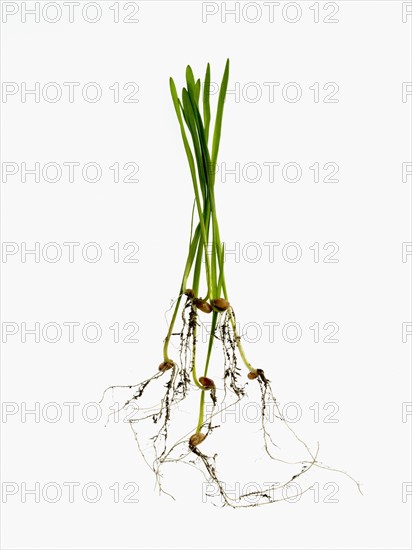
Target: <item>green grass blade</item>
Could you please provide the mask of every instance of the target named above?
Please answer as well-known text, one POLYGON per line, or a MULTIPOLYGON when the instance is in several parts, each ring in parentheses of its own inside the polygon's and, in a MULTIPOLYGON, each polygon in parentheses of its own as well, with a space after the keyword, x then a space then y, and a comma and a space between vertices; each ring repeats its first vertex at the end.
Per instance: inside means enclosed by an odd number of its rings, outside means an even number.
MULTIPOLYGON (((172 78, 170 78, 170 89, 174 106, 179 123, 184 144, 186 153, 187 153, 190 168, 194 167, 194 161, 187 138, 186 133, 184 129, 182 114, 183 110, 182 105, 178 97, 176 87, 174 82, 172 78)), ((187 118, 187 113, 185 113, 185 118, 187 118)))
POLYGON ((205 135, 206 143, 208 143, 210 124, 210 77, 211 79, 210 70, 210 65, 208 62, 207 66, 204 84, 203 93, 203 118, 205 131, 205 135))
MULTIPOLYGON (((178 97, 176 87, 174 82, 172 78, 170 78, 170 89, 174 106, 179 123, 185 150, 187 157, 195 191, 196 193, 197 185, 197 180, 196 173, 195 164, 192 152, 185 132, 181 109, 181 104, 178 97)), ((189 115, 186 113, 186 117, 189 115)))
POLYGON ((184 110, 182 103, 180 99, 180 98, 178 99, 180 108, 183 115, 183 117, 187 126, 188 126, 188 123, 185 111, 184 110))
POLYGON ((188 111, 191 107, 191 110, 193 123, 195 124, 200 145, 200 149, 202 161, 202 167, 201 172, 205 179, 207 185, 210 178, 210 164, 211 164, 209 151, 202 118, 198 107, 198 103, 196 93, 189 81, 188 96, 190 103, 190 107, 187 106, 188 111))
POLYGON ((192 138, 195 153, 198 172, 203 198, 205 200, 207 189, 207 175, 205 170, 201 145, 199 142, 199 138, 197 128, 197 124, 195 111, 197 108, 196 104, 193 105, 194 98, 192 93, 193 91, 191 85, 188 92, 184 87, 182 93, 182 98, 184 110, 186 114, 188 125, 192 138))
POLYGON ((211 159, 213 169, 216 165, 220 142, 223 113, 225 98, 227 90, 229 76, 229 72, 230 64, 228 59, 226 63, 224 74, 223 76, 219 94, 217 110, 213 136, 212 151, 212 157, 211 159))
POLYGON ((195 91, 196 103, 198 106, 200 94, 201 88, 201 83, 200 79, 198 79, 195 86, 195 91))
POLYGON ((196 126, 194 114, 192 106, 190 100, 188 91, 184 87, 182 90, 182 100, 184 111, 186 115, 187 123, 189 129, 191 133, 196 131, 196 126))
POLYGON ((188 65, 186 69, 186 76, 187 90, 195 96, 196 94, 195 89, 196 91, 196 87, 195 78, 193 72, 190 66, 188 65))

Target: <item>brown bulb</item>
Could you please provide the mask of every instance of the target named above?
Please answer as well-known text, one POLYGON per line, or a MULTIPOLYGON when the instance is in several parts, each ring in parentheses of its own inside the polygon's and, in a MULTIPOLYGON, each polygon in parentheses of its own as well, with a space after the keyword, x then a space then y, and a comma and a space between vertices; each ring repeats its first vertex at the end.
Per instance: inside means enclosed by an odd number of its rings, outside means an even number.
POLYGON ((207 301, 200 298, 198 298, 193 300, 193 304, 201 311, 205 313, 211 313, 212 309, 212 307, 207 301))
POLYGON ((192 435, 189 440, 189 446, 192 448, 196 447, 206 438, 206 434, 204 434, 200 432, 199 432, 192 435))
POLYGON ((209 378, 205 377, 200 377, 199 379, 199 383, 204 387, 204 389, 210 390, 209 389, 215 388, 215 384, 213 380, 209 378))
POLYGON ((252 380, 256 379, 259 375, 257 371, 250 371, 247 376, 248 378, 248 379, 252 380))
POLYGON ((212 305, 215 310, 219 312, 223 312, 227 310, 230 306, 230 304, 226 299, 220 298, 216 298, 216 299, 212 301, 212 305))
POLYGON ((166 372, 166 371, 171 369, 175 367, 176 364, 173 361, 169 360, 170 361, 165 361, 159 365, 158 370, 162 372, 166 372))
POLYGON ((193 290, 191 289, 186 289, 184 293, 189 299, 193 299, 195 295, 193 290))

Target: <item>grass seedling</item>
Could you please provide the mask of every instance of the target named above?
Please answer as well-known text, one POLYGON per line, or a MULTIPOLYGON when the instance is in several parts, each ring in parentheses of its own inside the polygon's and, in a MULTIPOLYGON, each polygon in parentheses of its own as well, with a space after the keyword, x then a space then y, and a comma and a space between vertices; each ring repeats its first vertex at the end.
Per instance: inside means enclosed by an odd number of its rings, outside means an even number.
POLYGON ((211 71, 208 63, 202 87, 201 79, 196 79, 190 66, 186 70, 186 81, 180 95, 172 78, 169 83, 172 100, 189 168, 194 197, 188 251, 180 285, 163 346, 163 357, 157 371, 151 378, 127 388, 134 389, 134 393, 124 406, 139 401, 149 384, 157 380, 166 379, 164 395, 158 405, 139 410, 139 415, 129 421, 143 456, 155 474, 162 492, 161 468, 167 462, 185 462, 203 467, 206 478, 217 486, 224 505, 235 507, 255 506, 283 500, 282 488, 314 467, 332 469, 317 460, 318 450, 312 451, 296 434, 282 414, 267 376, 261 368, 254 368, 247 358, 237 329, 234 307, 230 300, 225 276, 224 247, 220 233, 215 195, 215 174, 220 144, 225 101, 229 78, 229 60, 227 60, 220 87, 215 115, 212 121, 210 98, 211 71), (228 395, 232 396, 232 406, 244 398, 249 383, 258 385, 260 394, 261 424, 264 452, 272 460, 286 463, 273 453, 277 447, 268 431, 267 410, 269 406, 275 407, 276 417, 302 447, 307 457, 303 461, 287 463, 297 465, 297 469, 290 478, 279 484, 272 490, 247 492, 234 499, 225 491, 225 485, 219 477, 214 456, 208 456, 199 448, 218 426, 213 424, 218 403, 225 403, 228 395), (191 431, 169 444, 168 437, 172 419, 178 412, 178 404, 197 388, 199 397, 196 423, 191 431), (198 328, 203 318, 211 319, 211 328, 205 351, 202 372, 198 363, 198 328), (135 428, 144 421, 151 421, 156 427, 155 435, 150 438, 150 447, 154 454, 151 462, 135 428), (223 364, 222 371, 208 374, 215 343, 223 349, 218 363, 223 364), (170 356, 170 342, 176 334, 180 339, 178 358, 170 356), (182 324, 180 332, 174 333, 180 311, 182 324), (211 412, 206 414, 204 404, 210 400, 211 412), (238 365, 238 356, 244 367, 238 365), (247 501, 253 495, 253 503, 247 501))

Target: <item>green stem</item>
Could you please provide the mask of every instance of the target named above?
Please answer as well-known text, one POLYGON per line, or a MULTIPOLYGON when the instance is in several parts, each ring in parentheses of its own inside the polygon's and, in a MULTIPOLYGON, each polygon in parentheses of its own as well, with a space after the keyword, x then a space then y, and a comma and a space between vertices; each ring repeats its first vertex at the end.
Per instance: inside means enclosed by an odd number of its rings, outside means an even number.
POLYGON ((202 390, 200 400, 200 410, 197 428, 196 431, 196 433, 200 432, 203 425, 204 420, 203 419, 204 406, 205 394, 205 390, 202 390))
MULTIPOLYGON (((198 380, 197 376, 196 365, 196 350, 197 328, 197 310, 196 306, 192 306, 193 308, 194 314, 192 334, 192 375, 195 385, 201 389, 202 387, 198 380)), ((193 287, 194 295, 197 296, 199 287, 201 270, 201 265, 203 254, 203 248, 201 243, 199 243, 196 259, 193 280, 193 287)))
MULTIPOLYGON (((212 315, 211 331, 210 332, 208 346, 206 361, 204 373, 204 377, 208 376, 207 375, 210 362, 211 354, 213 346, 214 338, 218 315, 218 313, 214 311, 212 315)), ((204 397, 205 390, 202 390, 200 402, 198 422, 197 428, 197 432, 199 432, 204 422, 204 407, 205 395, 204 397)))
POLYGON ((211 331, 210 331, 208 347, 206 361, 205 365, 204 374, 205 378, 207 376, 213 345, 214 339, 214 335, 216 327, 218 315, 218 313, 214 311, 212 315, 211 331))
POLYGON ((189 251, 181 284, 178 297, 175 306, 171 321, 169 327, 167 335, 164 341, 163 354, 165 363, 171 359, 168 356, 168 348, 171 336, 174 326, 181 301, 182 296, 185 291, 187 287, 187 280, 189 276, 198 245, 200 234, 199 224, 196 228, 194 235, 189 247, 189 251))

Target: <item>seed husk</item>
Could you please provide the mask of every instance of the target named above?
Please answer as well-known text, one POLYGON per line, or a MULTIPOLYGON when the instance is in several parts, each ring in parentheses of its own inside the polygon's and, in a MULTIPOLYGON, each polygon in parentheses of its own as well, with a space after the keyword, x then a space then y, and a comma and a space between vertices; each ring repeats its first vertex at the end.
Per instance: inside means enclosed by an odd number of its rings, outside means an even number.
POLYGON ((199 383, 206 389, 208 390, 214 388, 215 388, 215 384, 213 380, 207 377, 200 377, 199 379, 199 383))
POLYGON ((257 371, 250 371, 247 376, 249 378, 247 379, 253 380, 257 378, 258 378, 259 375, 257 371))
POLYGON ((198 298, 193 300, 193 304, 201 311, 205 313, 211 313, 212 311, 212 307, 207 301, 200 298, 198 298))
POLYGON ((200 432, 199 432, 192 435, 189 440, 189 446, 192 448, 196 447, 206 438, 206 434, 204 434, 200 432))
POLYGON ((215 310, 219 312, 223 312, 227 310, 230 306, 230 302, 225 299, 221 298, 217 298, 212 301, 212 305, 215 310))
POLYGON ((193 299, 195 295, 193 290, 191 289, 186 289, 184 293, 188 298, 193 299))
POLYGON ((169 360, 170 361, 165 361, 159 365, 158 370, 162 372, 166 372, 166 371, 171 369, 175 367, 175 363, 173 361, 169 360))

